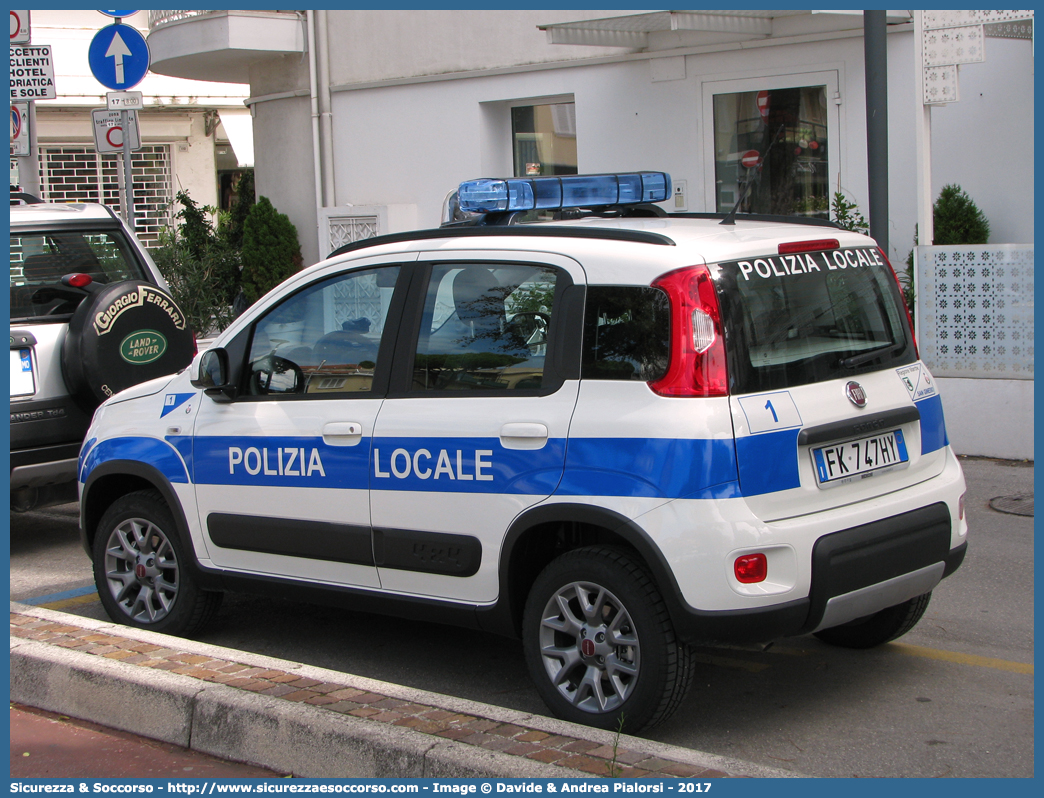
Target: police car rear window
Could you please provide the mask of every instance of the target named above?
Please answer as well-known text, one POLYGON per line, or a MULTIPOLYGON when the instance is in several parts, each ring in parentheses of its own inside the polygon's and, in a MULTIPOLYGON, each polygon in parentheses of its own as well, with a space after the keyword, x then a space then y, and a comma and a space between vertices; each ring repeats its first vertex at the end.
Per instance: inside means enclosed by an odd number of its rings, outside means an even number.
POLYGON ((723 263, 718 266, 717 283, 724 321, 732 393, 748 393, 819 382, 914 361, 915 353, 901 296, 893 277, 880 252, 872 248, 853 248, 761 257, 723 263))

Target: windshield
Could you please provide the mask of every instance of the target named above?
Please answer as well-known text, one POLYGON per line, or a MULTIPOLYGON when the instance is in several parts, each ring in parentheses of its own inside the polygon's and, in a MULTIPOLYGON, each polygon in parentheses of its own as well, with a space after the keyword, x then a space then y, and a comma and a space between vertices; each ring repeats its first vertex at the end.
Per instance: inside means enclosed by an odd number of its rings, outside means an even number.
POLYGON ((719 264, 716 280, 725 321, 729 372, 733 393, 750 393, 818 382, 914 362, 916 355, 898 287, 881 254, 871 247, 758 258, 719 264))
POLYGON ((87 230, 79 231, 62 230, 42 232, 12 231, 10 237, 10 253, 11 319, 34 319, 45 317, 50 320, 63 320, 76 309, 80 299, 57 295, 45 289, 60 286, 61 276, 71 273, 87 273, 96 283, 108 283, 131 279, 147 279, 121 230, 87 230))

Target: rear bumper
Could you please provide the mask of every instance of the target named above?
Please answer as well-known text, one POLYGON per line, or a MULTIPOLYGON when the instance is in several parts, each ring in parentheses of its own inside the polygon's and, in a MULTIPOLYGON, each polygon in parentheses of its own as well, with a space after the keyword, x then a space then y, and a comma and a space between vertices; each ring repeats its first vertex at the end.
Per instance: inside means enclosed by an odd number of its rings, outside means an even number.
POLYGON ((685 641, 756 643, 811 632, 871 614, 932 590, 941 579, 953 573, 963 561, 967 548, 966 542, 950 549, 951 520, 947 503, 940 503, 826 535, 817 542, 813 551, 811 589, 807 598, 763 608, 745 610, 703 611, 675 606, 673 614, 677 633, 685 641))

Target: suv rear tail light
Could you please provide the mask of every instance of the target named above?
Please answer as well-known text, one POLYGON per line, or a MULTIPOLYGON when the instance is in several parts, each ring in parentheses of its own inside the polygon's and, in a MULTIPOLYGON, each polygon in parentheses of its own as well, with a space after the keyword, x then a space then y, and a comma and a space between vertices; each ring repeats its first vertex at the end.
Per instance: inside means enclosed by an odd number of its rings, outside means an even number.
POLYGON ((72 273, 62 277, 61 282, 66 285, 77 288, 83 288, 91 284, 93 281, 90 275, 83 273, 72 273))
POLYGON ((722 334, 720 310, 714 284, 707 266, 697 266, 673 271, 657 279, 653 285, 668 294, 671 309, 669 366, 664 376, 648 385, 653 391, 663 396, 686 397, 728 396, 728 383, 724 342, 722 334))
POLYGON ((914 325, 911 314, 906 302, 902 284, 899 279, 886 254, 879 246, 878 251, 894 278, 898 287, 903 306, 906 311, 911 336, 915 351, 915 357, 919 360, 919 356, 914 325))
POLYGON ((734 563, 734 571, 737 581, 746 584, 752 584, 765 581, 767 577, 767 556, 761 552, 738 557, 734 563))

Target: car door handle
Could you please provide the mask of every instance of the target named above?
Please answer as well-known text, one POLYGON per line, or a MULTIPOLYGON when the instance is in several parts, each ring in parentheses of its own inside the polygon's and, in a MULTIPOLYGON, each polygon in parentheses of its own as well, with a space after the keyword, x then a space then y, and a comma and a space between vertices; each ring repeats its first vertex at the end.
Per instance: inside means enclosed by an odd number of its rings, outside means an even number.
POLYGON ((324 442, 332 446, 354 446, 361 442, 362 436, 362 425, 357 422, 329 422, 323 426, 322 435, 324 442))
POLYGON ((515 422, 504 424, 500 432, 500 439, 503 446, 509 449, 540 449, 546 444, 548 437, 548 429, 544 424, 538 423, 515 422))

